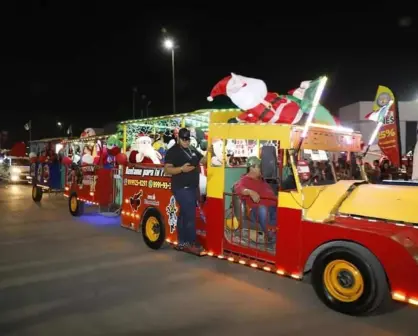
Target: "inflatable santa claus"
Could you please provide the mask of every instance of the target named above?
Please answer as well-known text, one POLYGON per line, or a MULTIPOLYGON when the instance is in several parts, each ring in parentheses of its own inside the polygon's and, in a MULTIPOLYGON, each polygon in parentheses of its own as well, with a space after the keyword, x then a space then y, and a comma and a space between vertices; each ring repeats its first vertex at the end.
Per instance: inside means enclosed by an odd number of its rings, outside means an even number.
MULTIPOLYGON (((288 92, 288 95, 280 95, 276 93, 268 92, 265 82, 259 79, 251 78, 231 73, 231 75, 224 78, 214 86, 207 101, 213 101, 216 96, 223 95, 227 95, 237 107, 244 111, 238 117, 238 122, 257 123, 257 122, 295 124, 301 121, 302 117, 307 114, 306 110, 301 109, 302 102, 304 98, 306 90, 311 86, 312 81, 305 81, 301 83, 299 87, 288 92)), ((331 125, 338 124, 329 111, 322 106, 318 104, 315 114, 314 122, 331 125)))

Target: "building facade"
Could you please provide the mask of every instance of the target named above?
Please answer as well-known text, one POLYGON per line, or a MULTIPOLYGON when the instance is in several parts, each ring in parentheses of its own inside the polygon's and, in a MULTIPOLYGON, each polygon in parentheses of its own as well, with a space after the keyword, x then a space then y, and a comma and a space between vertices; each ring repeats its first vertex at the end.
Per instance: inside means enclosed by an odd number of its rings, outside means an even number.
MULTIPOLYGON (((364 143, 368 142, 376 126, 376 123, 365 119, 365 116, 373 110, 373 101, 361 101, 343 107, 339 109, 339 117, 343 126, 349 127, 362 133, 364 143)), ((402 150, 402 154, 414 149, 416 142, 417 144, 418 120, 418 101, 411 101, 407 102, 399 102, 400 135, 402 150)))

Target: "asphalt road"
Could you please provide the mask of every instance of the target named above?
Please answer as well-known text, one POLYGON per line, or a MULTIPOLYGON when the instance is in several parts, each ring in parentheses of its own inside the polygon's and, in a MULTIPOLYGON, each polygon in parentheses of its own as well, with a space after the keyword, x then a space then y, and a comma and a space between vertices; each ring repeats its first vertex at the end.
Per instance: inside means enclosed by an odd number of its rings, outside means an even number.
POLYGON ((309 284, 295 281, 208 257, 199 258, 169 249, 153 251, 146 248, 139 234, 120 228, 118 218, 108 218, 91 213, 75 220, 68 213, 66 199, 57 196, 45 197, 40 206, 33 204, 28 186, 11 186, 7 188, 3 185, 0 189, 0 335, 60 335, 233 335, 315 335, 361 336, 418 335, 418 309, 397 305, 393 311, 384 315, 365 318, 353 318, 330 311, 318 301, 309 284))

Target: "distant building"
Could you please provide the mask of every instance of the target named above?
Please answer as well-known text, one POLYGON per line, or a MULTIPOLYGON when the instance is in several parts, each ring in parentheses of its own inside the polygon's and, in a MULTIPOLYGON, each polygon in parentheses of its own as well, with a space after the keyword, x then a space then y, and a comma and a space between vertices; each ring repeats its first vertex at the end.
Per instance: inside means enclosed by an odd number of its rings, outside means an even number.
MULTIPOLYGON (((343 107, 339 109, 339 117, 343 126, 350 127, 362 133, 364 141, 367 142, 376 126, 375 122, 371 121, 365 119, 365 116, 373 110, 373 101, 361 101, 343 107)), ((417 142, 418 122, 418 101, 410 101, 408 102, 399 102, 400 130, 402 150, 402 154, 405 154, 407 151, 412 150, 417 142)))

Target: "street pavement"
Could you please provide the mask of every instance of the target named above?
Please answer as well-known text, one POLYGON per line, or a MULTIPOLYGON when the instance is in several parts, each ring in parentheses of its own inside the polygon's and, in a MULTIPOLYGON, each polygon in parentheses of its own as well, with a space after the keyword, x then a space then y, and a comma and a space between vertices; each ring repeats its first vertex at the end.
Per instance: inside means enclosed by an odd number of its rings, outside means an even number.
POLYGON ((359 318, 345 316, 329 310, 318 301, 309 283, 299 282, 208 257, 199 258, 167 248, 154 252, 144 245, 141 235, 121 228, 118 219, 99 215, 90 210, 80 218, 74 218, 69 215, 67 201, 62 196, 46 195, 39 206, 32 202, 30 187, 18 185, 8 186, 1 184, 0 189, 0 335, 60 336, 69 335, 240 335, 315 335, 361 336, 418 335, 418 309, 396 304, 393 310, 384 315, 359 318))

